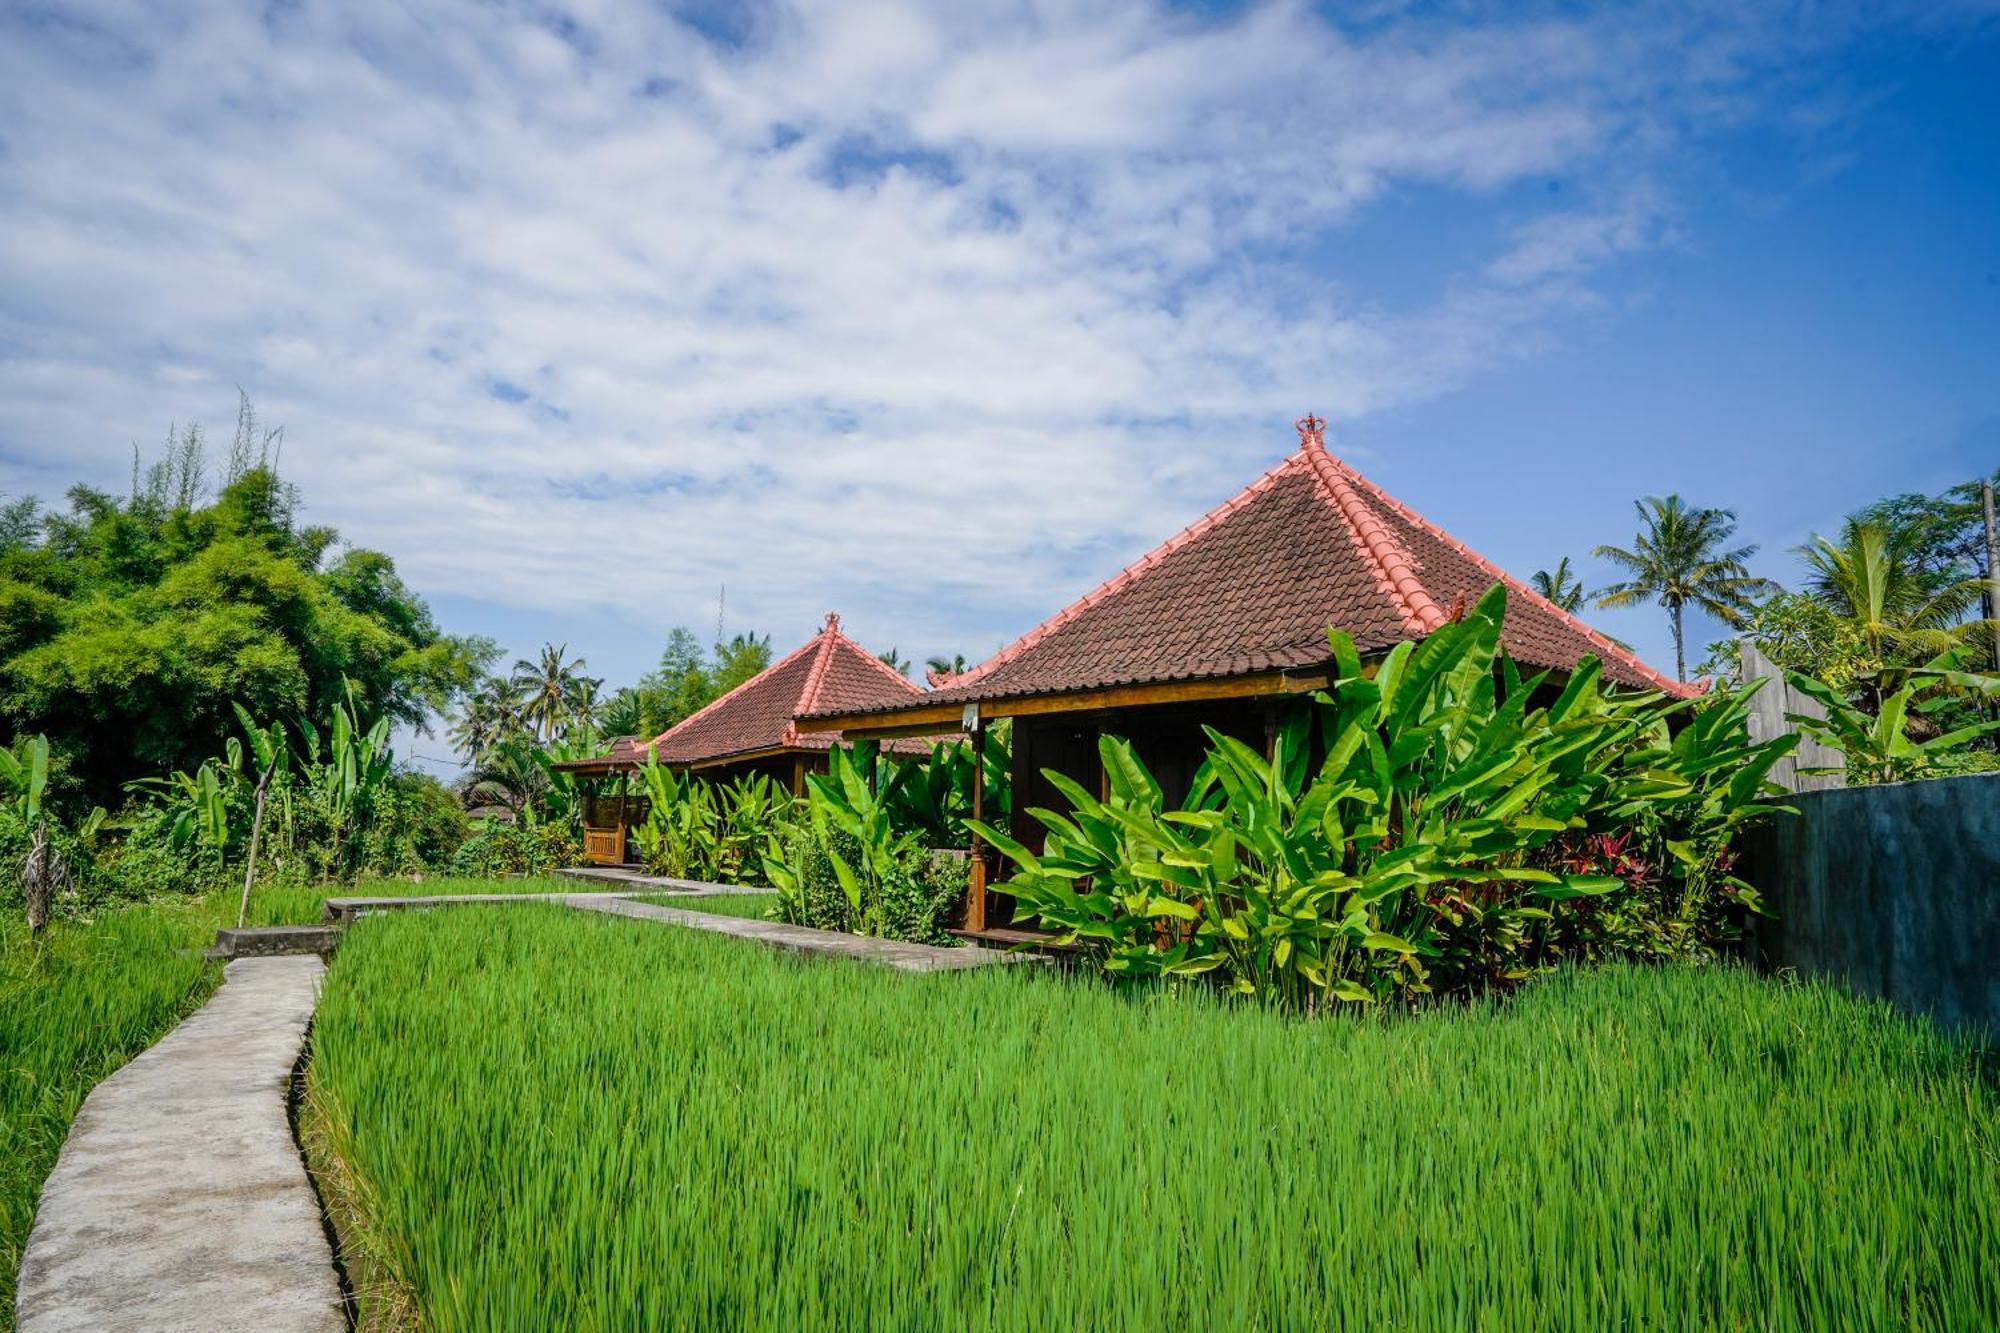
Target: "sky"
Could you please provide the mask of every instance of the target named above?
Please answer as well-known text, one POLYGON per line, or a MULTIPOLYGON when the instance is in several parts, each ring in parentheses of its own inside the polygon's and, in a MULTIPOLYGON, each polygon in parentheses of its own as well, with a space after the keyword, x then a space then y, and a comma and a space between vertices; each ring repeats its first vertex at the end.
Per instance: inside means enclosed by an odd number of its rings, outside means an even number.
MULTIPOLYGON (((227 437, 241 389, 283 434, 282 466, 314 521, 391 555, 450 631, 492 636, 512 658, 561 641, 615 687, 651 666, 671 626, 768 632, 782 654, 832 610, 870 648, 981 658, 1215 505, 1296 446, 1295 417, 1324 414, 1332 446, 1396 496, 1522 577, 1570 555, 1594 587, 1612 575, 1589 549, 1632 540, 1635 497, 1671 492, 1736 511, 1758 574, 1796 583, 1795 546, 1881 494, 1938 490, 2000 464, 2000 4, 906 4, 382 3, 0 4, 0 492, 56 497, 77 480, 117 489, 175 422, 227 437)), ((1646 608, 1587 617, 1671 668, 1665 615, 1646 608)))

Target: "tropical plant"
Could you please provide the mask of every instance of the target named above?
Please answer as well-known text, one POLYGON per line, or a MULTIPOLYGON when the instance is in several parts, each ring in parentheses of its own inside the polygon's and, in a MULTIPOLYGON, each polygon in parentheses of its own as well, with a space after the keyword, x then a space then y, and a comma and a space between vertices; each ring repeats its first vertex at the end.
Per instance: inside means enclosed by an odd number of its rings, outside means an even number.
POLYGON ((587 665, 583 658, 567 658, 567 645, 547 644, 536 659, 517 659, 511 678, 518 713, 523 723, 547 742, 574 723, 590 724, 586 715, 593 705, 596 690, 603 682, 583 674, 587 665))
POLYGON ((283 724, 274 723, 267 727, 259 726, 240 703, 232 703, 249 743, 259 773, 253 794, 254 811, 246 857, 245 873, 237 926, 241 929, 247 922, 251 890, 255 879, 259 848, 272 781, 289 772, 290 752, 283 724))
POLYGON ((1560 559, 1553 570, 1536 570, 1529 580, 1535 591, 1561 609, 1573 613, 1581 609, 1585 596, 1584 588, 1574 575, 1569 559, 1566 555, 1560 559))
POLYGON ((949 656, 934 655, 926 659, 925 665, 928 674, 933 677, 944 678, 962 674, 969 669, 969 664, 963 653, 955 653, 949 656))
POLYGON ((513 685, 507 679, 488 675, 477 687, 466 694, 449 732, 449 738, 457 749, 475 764, 495 746, 511 736, 525 733, 518 710, 518 700, 513 685))
MULTIPOLYGON (((6 815, 28 844, 16 870, 22 890, 29 934, 39 934, 47 925, 51 904, 71 885, 74 872, 69 851, 52 835, 45 803, 50 773, 50 746, 44 735, 19 738, 11 748, 0 748, 0 782, 6 783, 6 815)), ((85 822, 79 837, 88 839, 103 821, 105 811, 96 808, 85 822)))
POLYGON ((311 721, 300 722, 306 747, 299 767, 315 806, 328 825, 327 839, 321 850, 320 874, 330 878, 343 878, 352 873, 356 860, 353 835, 373 810, 375 800, 393 771, 393 755, 389 746, 389 719, 384 716, 363 727, 356 699, 351 689, 345 700, 334 705, 325 737, 311 721))
POLYGON ((647 818, 631 833, 649 872, 675 878, 714 881, 722 852, 721 817, 711 785, 698 779, 682 777, 660 762, 651 749, 639 774, 648 803, 647 818))
MULTIPOLYGON (((1707 835, 1772 811, 1763 800, 1765 774, 1796 740, 1673 748, 1666 719, 1692 705, 1654 695, 1606 694, 1596 659, 1586 658, 1551 698, 1546 673, 1523 679, 1498 650, 1506 593, 1497 586, 1465 617, 1419 642, 1400 644, 1368 671, 1347 634, 1330 631, 1337 680, 1311 710, 1294 711, 1279 728, 1269 758, 1211 727, 1209 755, 1180 810, 1164 810, 1160 788, 1127 741, 1105 736, 1099 746, 1109 792, 1101 799, 1061 773, 1045 774, 1070 802, 1071 812, 1030 811, 1048 832, 1041 855, 983 823, 972 826, 1018 867, 1001 889, 1121 980, 1212 975, 1229 991, 1309 1013, 1328 1004, 1513 984, 1561 946, 1551 924, 1559 904, 1628 891, 1616 873, 1565 865, 1560 841, 1618 829, 1640 815, 1698 802, 1707 835)), ((1691 861, 1714 856, 1714 840, 1673 839, 1691 861)))
POLYGON ((1929 659, 1963 642, 1980 621, 1966 619, 1980 604, 1983 583, 1976 575, 1954 568, 1937 570, 1924 562, 1925 535, 1921 528, 1848 520, 1837 542, 1818 536, 1797 550, 1811 572, 1811 590, 1833 613, 1849 622, 1869 657, 1880 662, 1910 664, 1929 659))
POLYGON ((1932 726, 1927 737, 1914 736, 1912 724, 1944 712, 1955 704, 1960 693, 2000 698, 2000 677, 1958 670, 1962 650, 1951 650, 1903 674, 1900 687, 1883 695, 1872 713, 1854 705, 1845 692, 1802 673, 1786 673, 1794 689, 1818 702, 1826 715, 1787 714, 1788 719, 1804 733, 1842 751, 1845 763, 1841 769, 1815 769, 1808 772, 1843 771, 1848 783, 1858 785, 1906 780, 1932 773, 1952 754, 1965 751, 1977 739, 2000 731, 2000 719, 1983 719, 1944 730, 1932 726))
POLYGON ((912 664, 910 659, 901 655, 897 647, 893 645, 886 651, 877 655, 879 661, 898 674, 907 676, 912 664))
POLYGON ((170 467, 140 472, 125 497, 82 486, 70 489, 66 508, 35 515, 17 508, 0 536, 10 545, 0 573, 0 732, 48 735, 62 762, 61 804, 112 803, 135 775, 197 769, 236 729, 232 700, 261 717, 322 716, 351 684, 370 711, 416 726, 472 684, 494 650, 489 642, 443 635, 424 602, 403 583, 387 556, 353 546, 335 553, 337 533, 297 522, 298 495, 269 468, 258 466, 257 433, 221 467, 205 468, 198 437, 177 440, 170 467))
POLYGON ((890 777, 876 742, 862 742, 849 749, 837 748, 830 753, 828 773, 808 775, 807 817, 779 837, 763 865, 767 879, 779 894, 778 915, 789 922, 876 936, 936 943, 944 938, 943 919, 964 893, 967 869, 961 860, 926 849, 919 830, 900 826, 897 808, 889 796, 890 777))
POLYGON ((1634 503, 1643 525, 1631 549, 1608 545, 1594 547, 1593 554, 1622 568, 1630 577, 1599 590, 1594 596, 1600 607, 1627 607, 1653 600, 1667 609, 1675 645, 1677 677, 1685 681, 1684 614, 1690 605, 1734 626, 1742 626, 1755 599, 1776 590, 1774 585, 1749 573, 1745 563, 1758 549, 1755 545, 1728 547, 1737 526, 1734 511, 1687 506, 1676 493, 1663 498, 1649 497, 1634 503))

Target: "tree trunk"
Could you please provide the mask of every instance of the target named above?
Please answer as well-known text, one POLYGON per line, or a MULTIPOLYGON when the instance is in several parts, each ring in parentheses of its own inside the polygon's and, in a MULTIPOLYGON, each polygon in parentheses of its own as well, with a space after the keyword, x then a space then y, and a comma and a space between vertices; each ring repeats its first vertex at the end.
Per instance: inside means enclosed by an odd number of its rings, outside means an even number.
POLYGON ((257 860, 262 824, 265 816, 267 791, 271 770, 267 769, 260 778, 255 793, 255 807, 252 830, 248 846, 246 871, 239 909, 238 929, 244 928, 247 921, 247 911, 257 860))
POLYGON ((1676 603, 1670 607, 1670 613, 1676 660, 1677 679, 1685 684, 1686 678, 1683 641, 1683 605, 1676 603))
POLYGON ((38 934, 46 927, 49 909, 51 870, 45 818, 37 821, 32 832, 30 849, 22 868, 22 876, 27 925, 31 935, 38 934))

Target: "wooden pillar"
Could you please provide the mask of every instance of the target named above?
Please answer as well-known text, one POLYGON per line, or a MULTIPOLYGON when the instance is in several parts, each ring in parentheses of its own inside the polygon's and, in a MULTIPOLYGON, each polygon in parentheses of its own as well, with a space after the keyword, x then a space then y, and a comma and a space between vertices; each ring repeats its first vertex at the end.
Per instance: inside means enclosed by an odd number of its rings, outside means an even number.
POLYGON ((629 775, 621 772, 617 775, 618 791, 618 823, 617 860, 621 864, 626 860, 628 851, 629 830, 628 809, 629 775))
POLYGON ((794 753, 792 760, 792 770, 790 780, 790 791, 795 798, 805 795, 806 756, 802 753, 794 753))
MULTIPOLYGON (((964 928, 969 931, 984 931, 986 918, 986 849, 983 839, 972 838, 970 874, 964 923, 964 928)), ((984 782, 986 744, 986 726, 983 717, 975 723, 972 734, 973 779, 972 796, 972 818, 985 821, 984 782)))

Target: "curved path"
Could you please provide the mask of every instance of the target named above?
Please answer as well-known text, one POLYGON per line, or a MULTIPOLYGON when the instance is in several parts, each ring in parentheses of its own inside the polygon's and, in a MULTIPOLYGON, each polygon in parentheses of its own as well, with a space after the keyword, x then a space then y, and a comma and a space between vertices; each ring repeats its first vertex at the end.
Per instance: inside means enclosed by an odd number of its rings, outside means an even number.
POLYGON ((317 1200, 287 1120, 288 1081, 298 1061, 324 967, 317 957, 244 958, 229 963, 216 996, 161 1041, 99 1084, 85 1100, 45 1187, 20 1268, 17 1297, 18 1333, 67 1333, 71 1330, 258 1330, 270 1333, 335 1333, 345 1327, 340 1292, 317 1200))

